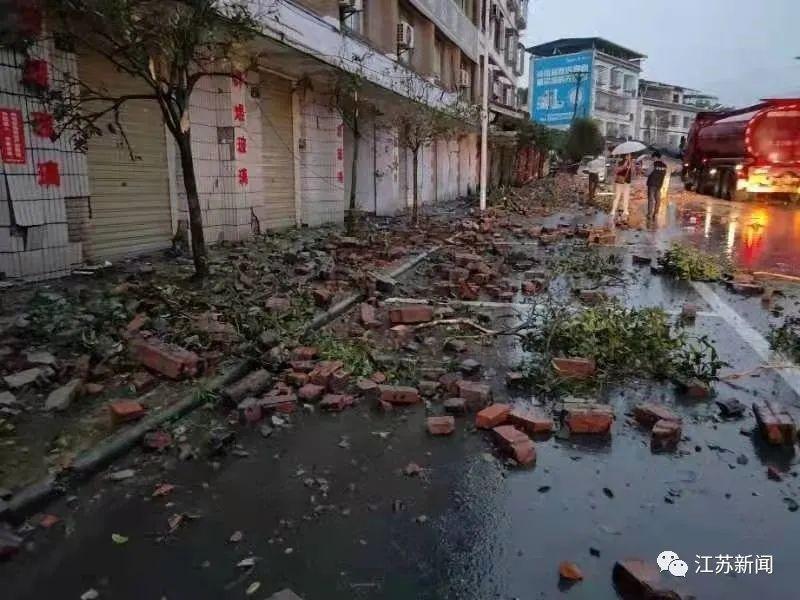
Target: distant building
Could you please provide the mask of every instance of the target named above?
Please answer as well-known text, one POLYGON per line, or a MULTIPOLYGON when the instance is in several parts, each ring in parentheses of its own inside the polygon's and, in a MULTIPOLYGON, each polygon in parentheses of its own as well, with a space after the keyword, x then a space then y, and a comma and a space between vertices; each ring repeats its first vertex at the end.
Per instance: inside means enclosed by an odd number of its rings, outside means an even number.
POLYGON ((528 48, 532 55, 530 63, 530 113, 533 120, 555 128, 568 128, 574 117, 587 117, 595 120, 609 145, 630 139, 635 135, 635 120, 638 108, 638 94, 641 65, 646 56, 600 37, 562 39, 528 48))
POLYGON ((697 114, 704 110, 711 110, 719 104, 716 98, 690 89, 665 83, 642 79, 639 83, 639 98, 635 137, 646 144, 675 153, 682 151, 688 134, 697 114))

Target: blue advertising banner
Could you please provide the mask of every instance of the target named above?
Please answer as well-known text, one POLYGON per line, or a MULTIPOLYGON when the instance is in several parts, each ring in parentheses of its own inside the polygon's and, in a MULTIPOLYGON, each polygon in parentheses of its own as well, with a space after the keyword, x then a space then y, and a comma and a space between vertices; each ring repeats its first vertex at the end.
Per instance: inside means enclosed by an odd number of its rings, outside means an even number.
POLYGON ((579 117, 589 117, 591 101, 591 78, 593 54, 591 51, 572 54, 548 57, 535 57, 532 75, 531 115, 534 121, 550 126, 569 125, 575 115, 579 117))

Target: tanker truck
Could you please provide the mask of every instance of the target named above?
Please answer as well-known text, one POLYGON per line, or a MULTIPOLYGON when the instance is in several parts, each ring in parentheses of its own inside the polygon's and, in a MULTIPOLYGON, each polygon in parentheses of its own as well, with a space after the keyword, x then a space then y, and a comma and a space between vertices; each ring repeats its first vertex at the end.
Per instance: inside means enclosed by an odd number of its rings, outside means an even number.
POLYGON ((795 201, 800 200, 800 99, 775 99, 763 101, 756 105, 736 110, 699 113, 689 133, 683 156, 683 180, 686 189, 728 200, 746 200, 755 199, 764 194, 779 195, 795 201))

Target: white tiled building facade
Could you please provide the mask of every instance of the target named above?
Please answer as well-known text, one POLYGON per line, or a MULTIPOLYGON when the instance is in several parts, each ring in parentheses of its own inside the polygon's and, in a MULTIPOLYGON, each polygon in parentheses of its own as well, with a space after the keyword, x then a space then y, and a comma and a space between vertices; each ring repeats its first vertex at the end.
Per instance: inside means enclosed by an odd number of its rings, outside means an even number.
MULTIPOLYGON (((238 240, 267 229, 341 222, 349 195, 354 137, 330 102, 331 83, 339 71, 357 72, 368 80, 370 98, 384 115, 364 118, 357 167, 357 197, 360 209, 387 216, 407 209, 412 197, 411 153, 401 146, 391 120, 392 107, 413 97, 438 108, 460 102, 474 105, 480 98, 480 66, 485 55, 483 25, 484 0, 363 0, 349 3, 338 0, 252 0, 251 5, 263 28, 254 45, 267 57, 256 70, 245 74, 245 82, 218 76, 202 80, 190 100, 190 128, 206 241, 238 240), (399 24, 413 28, 414 49, 398 47, 399 24)), ((188 218, 178 153, 155 104, 148 100, 129 102, 122 109, 122 120, 134 151, 133 161, 119 135, 101 123, 105 135, 90 140, 85 153, 77 152, 65 136, 55 142, 37 135, 30 124, 41 107, 21 83, 26 60, 20 52, 0 49, 0 118, 20 118, 25 150, 24 162, 3 161, 4 185, 0 186, 0 277, 36 279, 61 276, 87 261, 102 261, 165 248, 188 218)), ((522 71, 520 32, 527 20, 528 0, 489 0, 491 110, 524 116, 517 103, 516 75, 522 71)), ((448 199, 476 190, 479 154, 477 133, 468 133, 433 143, 422 150, 419 176, 422 203, 448 199)), ((57 86, 60 72, 115 88, 136 91, 139 83, 123 75, 97 57, 56 50, 50 41, 36 44, 29 54, 45 64, 49 85, 57 86)), ((17 132, 12 122, 0 131, 13 143, 17 132)))

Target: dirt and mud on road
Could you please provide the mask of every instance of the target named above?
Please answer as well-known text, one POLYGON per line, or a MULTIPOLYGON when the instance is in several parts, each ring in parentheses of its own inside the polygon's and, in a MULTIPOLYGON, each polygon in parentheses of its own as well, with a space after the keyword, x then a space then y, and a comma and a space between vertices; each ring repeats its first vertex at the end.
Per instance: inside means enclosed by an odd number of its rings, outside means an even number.
MULTIPOLYGON (((360 240, 386 239, 382 251, 326 231, 316 244, 288 236, 220 251, 217 276, 202 289, 190 288, 174 273, 172 294, 164 297, 168 265, 131 277, 121 303, 139 302, 103 330, 121 348, 105 361, 93 352, 91 366, 109 369, 101 396, 77 393, 60 413, 43 411, 52 386, 71 381, 70 354, 59 354, 48 385, 41 380, 15 388, 25 410, 7 417, 15 447, 31 443, 23 434, 39 420, 103 422, 102 434, 123 430, 140 414, 108 409, 108 400, 168 404, 182 393, 206 393, 205 406, 150 433, 135 449, 86 482, 70 482, 62 498, 2 530, 0 548, 9 559, 0 574, 11 599, 51 598, 53 589, 75 598, 266 598, 283 589, 307 600, 339 598, 713 598, 787 597, 793 590, 800 494, 796 453, 800 382, 794 362, 800 348, 796 284, 763 272, 789 272, 772 263, 742 263, 741 222, 728 251, 710 242, 726 224, 712 216, 707 235, 675 216, 695 212, 704 199, 680 197, 666 208, 660 232, 606 227, 604 213, 575 203, 579 193, 571 180, 557 179, 495 195, 487 216, 468 215, 466 203, 435 215, 422 228, 409 231, 401 221, 370 225, 360 240), (190 360, 181 363, 181 380, 142 394, 119 392, 137 372, 165 381, 169 376, 135 350, 140 336, 125 331, 136 314, 145 314, 148 339, 178 344, 205 365, 252 358, 253 372, 215 394, 197 387, 190 360), (353 290, 364 290, 365 300, 317 333, 299 334, 313 314, 315 299, 297 300, 338 275, 299 274, 297 266, 322 258, 319 251, 351 269, 319 312, 353 290), (396 280, 375 274, 437 245, 442 247, 396 280), (249 317, 284 297, 286 318, 249 317), (300 249, 271 248, 289 241, 300 249), (269 270, 275 283, 260 281, 269 270)), ((20 371, 30 367, 26 336, 16 323, 3 335, 20 371)), ((121 276, 101 276, 79 283, 85 294, 109 295, 121 276)), ((50 284, 50 292, 71 299, 74 282, 50 284)))

